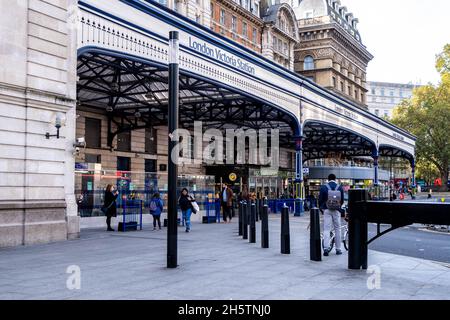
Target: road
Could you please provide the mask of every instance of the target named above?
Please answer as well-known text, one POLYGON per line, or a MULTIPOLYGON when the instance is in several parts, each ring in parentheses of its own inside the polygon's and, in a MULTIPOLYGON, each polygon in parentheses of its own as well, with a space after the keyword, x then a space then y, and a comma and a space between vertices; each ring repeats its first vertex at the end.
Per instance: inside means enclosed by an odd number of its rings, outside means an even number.
MULTIPOLYGON (((369 245, 369 249, 377 251, 396 254, 441 262, 450 263, 450 233, 443 233, 424 231, 415 226, 411 226, 395 230, 387 234, 376 240, 369 245)), ((373 237, 376 233, 376 225, 370 223, 369 228, 369 239, 373 237)), ((381 227, 383 231, 385 228, 381 227)))

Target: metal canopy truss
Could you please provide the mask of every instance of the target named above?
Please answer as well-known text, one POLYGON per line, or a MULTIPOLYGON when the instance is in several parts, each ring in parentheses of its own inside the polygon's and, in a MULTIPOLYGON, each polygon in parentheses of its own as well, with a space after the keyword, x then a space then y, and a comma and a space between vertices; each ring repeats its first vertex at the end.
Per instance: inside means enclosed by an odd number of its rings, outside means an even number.
POLYGON ((379 155, 394 158, 400 158, 407 159, 412 165, 414 162, 414 156, 404 151, 391 146, 380 146, 379 151, 379 155))
MULTIPOLYGON (((78 58, 78 79, 77 92, 79 105, 104 112, 108 115, 109 128, 108 144, 111 148, 114 136, 121 132, 145 128, 151 126, 167 125, 168 85, 168 72, 166 68, 100 53, 85 53, 78 58), (113 122, 118 130, 111 132, 113 122)), ((194 121, 203 121, 204 128, 233 129, 280 129, 280 144, 286 147, 294 147, 294 137, 297 125, 293 117, 272 106, 261 102, 254 98, 243 95, 197 78, 191 74, 187 74, 180 71, 180 117, 179 122, 181 128, 193 129, 194 121)))
POLYGON ((371 141, 344 129, 318 122, 308 122, 303 129, 303 149, 304 161, 316 159, 327 158, 332 156, 338 154, 344 157, 371 157, 374 145, 371 141))

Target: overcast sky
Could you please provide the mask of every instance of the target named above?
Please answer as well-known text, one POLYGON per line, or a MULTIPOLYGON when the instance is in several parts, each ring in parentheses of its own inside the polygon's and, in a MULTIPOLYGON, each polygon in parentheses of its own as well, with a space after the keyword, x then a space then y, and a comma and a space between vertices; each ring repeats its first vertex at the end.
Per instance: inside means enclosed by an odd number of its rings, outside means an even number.
POLYGON ((439 75, 435 70, 435 55, 441 51, 446 43, 450 43, 450 0, 341 0, 342 4, 360 20, 359 29, 363 43, 375 57, 369 64, 367 77, 369 81, 379 81, 405 83, 411 82, 425 84, 429 82, 438 83, 439 75))

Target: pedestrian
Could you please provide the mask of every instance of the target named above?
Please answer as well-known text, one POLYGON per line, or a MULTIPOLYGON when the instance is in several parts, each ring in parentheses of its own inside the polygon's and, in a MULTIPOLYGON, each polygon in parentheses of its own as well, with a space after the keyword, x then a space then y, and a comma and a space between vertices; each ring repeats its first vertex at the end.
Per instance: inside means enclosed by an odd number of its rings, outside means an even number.
POLYGON ((428 199, 431 199, 432 197, 432 189, 429 189, 428 195, 428 199))
POLYGON ((152 198, 151 202, 150 203, 150 213, 153 217, 153 230, 156 230, 156 224, 158 223, 159 230, 161 230, 161 223, 160 218, 164 207, 162 199, 160 197, 159 193, 155 193, 152 198))
POLYGON ((115 231, 111 226, 111 218, 117 216, 117 213, 116 200, 119 194, 118 192, 112 184, 108 184, 105 191, 104 198, 104 204, 101 210, 105 213, 106 217, 107 231, 115 231))
POLYGON ((336 255, 342 255, 341 246, 341 208, 344 202, 344 192, 342 186, 336 182, 336 177, 333 173, 328 176, 328 183, 320 187, 319 202, 319 206, 324 215, 324 244, 329 247, 324 248, 324 256, 328 256, 331 251, 330 242, 330 235, 332 227, 334 228, 335 234, 336 255))
POLYGON ((231 208, 232 206, 233 192, 226 183, 224 185, 223 183, 223 188, 220 194, 220 201, 223 212, 223 219, 225 223, 230 223, 232 219, 231 208))
POLYGON ((185 232, 190 232, 191 228, 191 216, 193 207, 192 204, 195 200, 189 193, 187 189, 188 188, 183 188, 181 192, 181 194, 179 200, 178 200, 180 208, 182 212, 182 218, 183 224, 186 228, 185 232))

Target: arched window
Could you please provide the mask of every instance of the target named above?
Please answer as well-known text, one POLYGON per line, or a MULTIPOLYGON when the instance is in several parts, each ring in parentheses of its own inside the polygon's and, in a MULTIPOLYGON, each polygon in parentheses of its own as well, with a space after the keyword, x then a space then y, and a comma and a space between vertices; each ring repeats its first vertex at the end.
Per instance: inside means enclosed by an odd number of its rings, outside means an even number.
POLYGON ((304 60, 304 68, 305 72, 307 70, 313 70, 315 68, 314 63, 314 58, 311 56, 306 56, 304 60))

